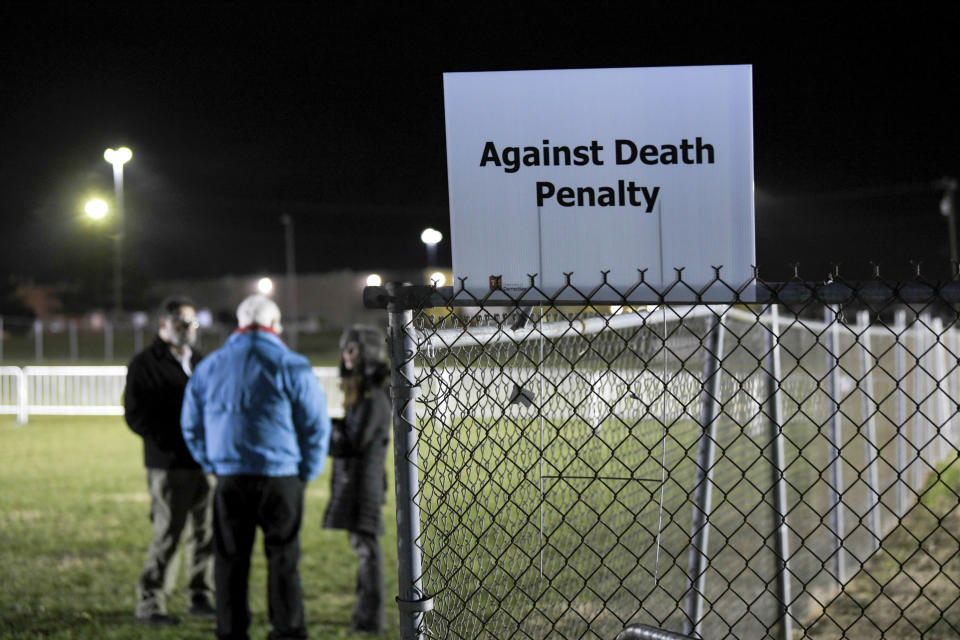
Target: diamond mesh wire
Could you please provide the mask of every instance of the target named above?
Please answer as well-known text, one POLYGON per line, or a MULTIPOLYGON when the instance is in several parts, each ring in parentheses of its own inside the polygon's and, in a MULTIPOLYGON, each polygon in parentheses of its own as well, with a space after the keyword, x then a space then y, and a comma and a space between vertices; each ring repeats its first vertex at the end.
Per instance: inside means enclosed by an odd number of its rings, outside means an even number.
POLYGON ((958 498, 953 473, 957 450, 958 336, 955 310, 933 294, 927 302, 907 304, 895 294, 877 305, 854 289, 843 304, 826 304, 814 297, 779 305, 609 306, 568 304, 417 308, 412 319, 419 349, 415 356, 419 485, 413 498, 419 508, 423 590, 433 596, 433 609, 424 616, 422 632, 428 638, 613 638, 631 622, 707 638, 842 637, 856 629, 859 637, 888 637, 901 627, 912 633, 945 626, 949 636, 960 635, 960 608, 956 592, 957 539, 946 525, 958 498), (935 577, 953 586, 953 598, 924 593, 935 577), (913 597, 891 591, 895 580, 913 585, 913 597), (913 542, 912 553, 891 544, 902 539, 913 542), (942 549, 925 548, 936 532, 942 549), (918 553, 929 562, 921 571, 915 567, 918 553))

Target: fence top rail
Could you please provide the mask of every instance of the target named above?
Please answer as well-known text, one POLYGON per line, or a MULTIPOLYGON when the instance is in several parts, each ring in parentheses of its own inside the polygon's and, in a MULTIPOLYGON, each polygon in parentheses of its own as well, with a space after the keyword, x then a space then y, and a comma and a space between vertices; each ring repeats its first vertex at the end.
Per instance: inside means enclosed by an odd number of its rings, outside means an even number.
MULTIPOLYGON (((667 322, 681 322, 715 316, 722 322, 737 320, 750 324, 770 325, 773 319, 767 311, 755 313, 738 307, 726 305, 703 305, 699 306, 671 306, 669 315, 665 315, 664 307, 652 309, 639 309, 634 312, 531 324, 515 329, 502 325, 472 327, 466 326, 415 332, 418 345, 422 348, 437 350, 484 346, 508 342, 518 344, 527 340, 552 339, 578 336, 586 336, 608 330, 626 329, 659 323, 664 316, 667 322)), ((813 333, 820 333, 832 326, 842 327, 859 337, 888 336, 898 328, 883 324, 870 325, 838 323, 806 318, 796 319, 781 315, 779 323, 781 332, 798 327, 813 333)), ((943 332, 942 323, 938 320, 924 321, 921 315, 917 320, 936 333, 943 332)), ((908 322, 900 330, 912 325, 908 322)))
POLYGON ((22 375, 23 372, 21 367, 13 366, 0 366, 0 375, 22 375))
POLYGON ((122 365, 90 365, 86 366, 27 366, 23 367, 24 373, 28 376, 103 376, 125 376, 127 371, 127 367, 122 365))
POLYGON ((613 305, 622 304, 691 304, 691 298, 697 304, 799 304, 816 301, 826 304, 840 304, 857 301, 876 306, 899 302, 910 304, 925 304, 937 300, 952 304, 960 302, 960 282, 953 279, 941 282, 926 281, 886 282, 878 279, 863 282, 835 280, 831 282, 801 282, 771 283, 755 280, 740 284, 727 283, 718 278, 706 286, 695 290, 679 279, 664 290, 657 290, 641 282, 629 290, 621 291, 605 284, 591 291, 584 291, 568 286, 553 292, 546 292, 534 286, 521 290, 494 288, 482 297, 470 294, 462 287, 439 287, 393 283, 382 286, 369 286, 364 288, 363 299, 365 308, 403 310, 463 306, 524 306, 566 304, 613 305))

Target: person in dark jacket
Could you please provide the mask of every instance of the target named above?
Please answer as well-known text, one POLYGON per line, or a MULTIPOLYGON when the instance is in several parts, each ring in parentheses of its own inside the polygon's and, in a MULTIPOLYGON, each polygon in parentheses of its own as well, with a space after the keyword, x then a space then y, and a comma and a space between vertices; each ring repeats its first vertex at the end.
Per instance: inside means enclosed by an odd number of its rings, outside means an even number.
POLYGON ((324 528, 348 530, 350 544, 358 558, 357 595, 350 631, 379 633, 384 625, 383 562, 379 537, 383 531, 382 512, 386 488, 385 458, 389 440, 391 406, 385 386, 389 371, 384 361, 385 343, 383 334, 375 327, 356 325, 346 330, 340 340, 342 355, 340 369, 345 411, 344 419, 334 421, 330 449, 333 465, 330 500, 323 521, 324 528))
POLYGON ((173 560, 184 531, 188 530, 185 546, 191 616, 210 618, 216 614, 210 601, 213 592, 212 569, 212 522, 211 487, 207 476, 193 458, 184 441, 180 421, 181 406, 189 377, 203 355, 195 348, 198 323, 194 303, 183 297, 170 297, 161 304, 158 333, 152 344, 135 356, 129 364, 124 395, 125 419, 131 430, 142 437, 149 495, 151 501, 150 514, 153 536, 136 589, 135 617, 138 622, 158 626, 177 624, 179 619, 167 613, 166 598, 175 580, 176 564, 173 560))

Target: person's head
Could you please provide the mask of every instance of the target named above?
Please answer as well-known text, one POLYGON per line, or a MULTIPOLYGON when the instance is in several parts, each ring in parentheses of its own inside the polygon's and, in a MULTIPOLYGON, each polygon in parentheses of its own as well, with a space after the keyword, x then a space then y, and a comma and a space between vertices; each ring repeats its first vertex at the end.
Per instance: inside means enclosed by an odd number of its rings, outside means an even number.
POLYGON ((282 333, 281 315, 280 309, 274 301, 266 296, 260 294, 256 294, 248 297, 239 304, 237 312, 238 327, 242 329, 254 325, 269 329, 278 334, 282 333))
POLYGON ((163 341, 174 347, 181 348, 187 346, 195 346, 199 324, 194 304, 189 298, 182 296, 172 296, 167 298, 161 303, 158 334, 163 341))
POLYGON ((386 348, 384 334, 377 327, 366 325, 352 325, 345 330, 341 336, 339 344, 342 352, 341 367, 344 372, 362 373, 382 363, 385 359, 386 348))

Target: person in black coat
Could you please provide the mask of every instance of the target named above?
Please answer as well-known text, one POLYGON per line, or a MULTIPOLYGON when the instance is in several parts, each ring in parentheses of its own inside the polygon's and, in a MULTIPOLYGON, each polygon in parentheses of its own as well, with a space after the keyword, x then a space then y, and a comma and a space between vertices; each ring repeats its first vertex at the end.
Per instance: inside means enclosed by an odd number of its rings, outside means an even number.
POLYGON ((136 589, 135 619, 140 623, 158 626, 177 624, 180 620, 166 611, 166 599, 169 586, 173 584, 176 564, 173 560, 180 541, 186 531, 186 553, 191 615, 206 618, 213 617, 211 482, 189 452, 182 435, 180 417, 184 394, 189 378, 202 356, 195 346, 199 324, 193 303, 185 297, 172 297, 162 302, 157 336, 151 345, 134 356, 128 367, 124 398, 125 419, 131 430, 142 438, 148 488, 151 503, 150 514, 153 536, 136 589))
POLYGON ((344 394, 345 414, 343 420, 334 420, 329 453, 333 460, 330 500, 323 521, 324 528, 348 530, 350 544, 358 558, 357 597, 350 631, 376 633, 382 630, 384 622, 383 561, 379 537, 383 532, 382 508, 385 501, 386 481, 385 461, 391 421, 391 405, 385 386, 389 371, 384 361, 385 342, 383 333, 374 327, 356 324, 346 330, 340 340, 342 355, 340 366, 341 384, 344 394))

